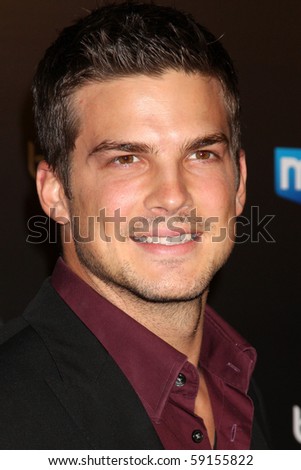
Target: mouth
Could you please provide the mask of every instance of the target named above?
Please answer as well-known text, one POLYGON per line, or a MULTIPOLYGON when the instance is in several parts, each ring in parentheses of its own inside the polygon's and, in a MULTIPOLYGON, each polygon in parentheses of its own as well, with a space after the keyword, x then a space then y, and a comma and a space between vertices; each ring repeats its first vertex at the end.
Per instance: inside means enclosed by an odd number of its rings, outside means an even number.
POLYGON ((202 235, 198 233, 184 233, 176 236, 146 236, 144 235, 140 237, 136 237, 134 236, 130 237, 134 242, 144 244, 154 244, 167 246, 171 246, 182 245, 194 241, 198 241, 202 235))

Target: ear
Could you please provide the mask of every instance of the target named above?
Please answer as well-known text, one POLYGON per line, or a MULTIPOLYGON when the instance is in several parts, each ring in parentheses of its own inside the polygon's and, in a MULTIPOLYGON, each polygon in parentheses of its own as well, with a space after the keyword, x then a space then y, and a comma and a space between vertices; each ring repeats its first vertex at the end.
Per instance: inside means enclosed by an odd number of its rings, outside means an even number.
POLYGON ((239 156, 239 165, 240 171, 239 182, 236 194, 236 216, 239 216, 242 212, 245 204, 246 198, 246 181, 247 177, 246 158, 245 153, 241 148, 239 156))
POLYGON ((46 161, 41 161, 38 166, 37 170, 36 179, 37 190, 40 202, 44 212, 62 226, 70 222, 69 211, 67 200, 62 183, 46 161))

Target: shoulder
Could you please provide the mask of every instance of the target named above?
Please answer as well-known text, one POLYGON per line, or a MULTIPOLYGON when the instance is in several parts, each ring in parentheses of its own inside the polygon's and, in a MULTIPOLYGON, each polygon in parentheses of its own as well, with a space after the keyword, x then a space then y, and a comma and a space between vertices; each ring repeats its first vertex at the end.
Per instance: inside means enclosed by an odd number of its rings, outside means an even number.
POLYGON ((28 306, 21 317, 10 322, 0 329, 0 367, 5 373, 0 375, 0 397, 1 395, 1 384, 8 382, 15 385, 24 381, 29 382, 34 376, 42 378, 46 376, 58 379, 64 377, 73 380, 75 375, 81 373, 96 376, 99 370, 99 366, 107 359, 107 353, 97 339, 63 300, 52 286, 49 280, 45 280, 36 296, 28 306), (71 365, 76 364, 76 368, 71 365))
POLYGON ((5 387, 5 383, 15 385, 22 381, 32 379, 33 374, 37 374, 39 369, 41 370, 43 366, 39 367, 39 364, 45 363, 45 359, 48 355, 42 340, 29 323, 22 317, 20 317, 3 326, 0 331, 0 367, 1 371, 0 384, 0 395, 5 387))
POLYGON ((6 380, 16 385, 18 382, 32 379, 33 374, 37 374, 44 371, 46 367, 53 362, 46 343, 43 337, 35 326, 36 318, 44 318, 47 322, 48 312, 51 305, 57 311, 61 310, 60 301, 56 299, 57 295, 50 285, 49 281, 45 281, 37 295, 28 306, 22 316, 15 318, 0 328, 0 366, 1 370, 0 383, 3 386, 6 380))

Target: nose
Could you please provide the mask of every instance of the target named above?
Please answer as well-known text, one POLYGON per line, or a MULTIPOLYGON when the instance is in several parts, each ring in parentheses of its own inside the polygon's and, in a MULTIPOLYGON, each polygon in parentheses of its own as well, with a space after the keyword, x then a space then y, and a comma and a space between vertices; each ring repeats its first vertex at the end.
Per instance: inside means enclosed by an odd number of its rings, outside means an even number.
POLYGON ((188 177, 185 173, 184 169, 176 165, 171 168, 170 164, 165 166, 158 168, 152 176, 148 192, 144 202, 147 211, 153 216, 187 215, 192 208, 193 202, 192 196, 189 189, 188 177))

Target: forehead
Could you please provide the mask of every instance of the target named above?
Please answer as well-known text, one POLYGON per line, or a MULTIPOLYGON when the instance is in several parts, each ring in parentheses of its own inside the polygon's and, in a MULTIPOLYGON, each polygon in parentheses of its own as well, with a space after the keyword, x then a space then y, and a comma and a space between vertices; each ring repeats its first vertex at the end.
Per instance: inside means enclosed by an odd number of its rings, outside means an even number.
POLYGON ((169 71, 157 77, 138 75, 120 78, 104 82, 96 82, 85 85, 73 94, 73 107, 79 119, 80 125, 79 137, 92 138, 121 138, 120 133, 124 139, 136 138, 140 133, 142 138, 146 132, 151 140, 164 136, 181 138, 188 134, 203 134, 222 131, 229 136, 228 122, 224 96, 220 83, 214 78, 196 74, 188 74, 176 71, 169 71))

